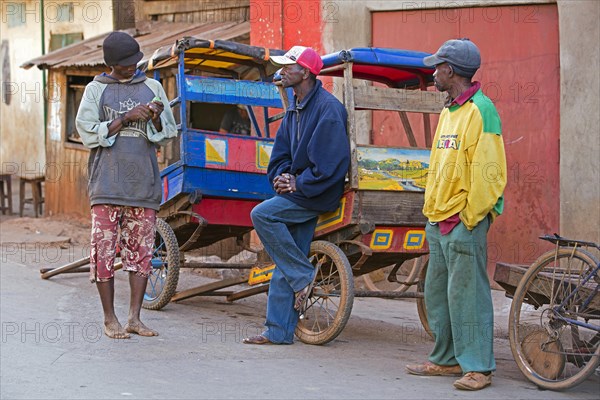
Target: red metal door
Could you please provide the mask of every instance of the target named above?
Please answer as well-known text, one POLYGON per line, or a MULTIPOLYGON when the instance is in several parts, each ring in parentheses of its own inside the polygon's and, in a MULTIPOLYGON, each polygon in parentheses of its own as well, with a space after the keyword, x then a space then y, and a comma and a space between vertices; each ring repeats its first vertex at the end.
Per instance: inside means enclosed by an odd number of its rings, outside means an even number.
MULTIPOLYGON (((501 117, 508 167, 508 183, 505 193, 505 212, 494 224, 489 236, 489 272, 497 260, 528 265, 546 248, 537 238, 540 234, 559 232, 559 111, 560 94, 558 18, 556 5, 515 6, 419 10, 408 10, 393 12, 376 12, 372 14, 372 29, 373 47, 392 47, 433 52, 447 39, 468 37, 478 45, 482 54, 482 66, 473 79, 481 81, 484 93, 494 101, 501 117)), ((407 145, 398 115, 392 113, 378 112, 373 115, 373 141, 379 145, 407 145)))

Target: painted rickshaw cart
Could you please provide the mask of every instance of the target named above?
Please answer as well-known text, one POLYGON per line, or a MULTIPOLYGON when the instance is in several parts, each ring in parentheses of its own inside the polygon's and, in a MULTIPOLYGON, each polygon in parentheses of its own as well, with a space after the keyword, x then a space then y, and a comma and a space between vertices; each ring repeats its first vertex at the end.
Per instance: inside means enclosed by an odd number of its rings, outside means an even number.
MULTIPOLYGON (((274 123, 283 116, 292 93, 272 80, 277 68, 269 62, 269 56, 283 54, 281 50, 272 50, 230 42, 184 38, 171 47, 158 49, 145 67, 159 79, 165 71, 176 70, 177 97, 170 105, 179 111, 180 159, 162 171, 163 199, 158 216, 156 244, 144 307, 156 310, 173 301, 179 301, 196 296, 224 296, 231 301, 268 291, 268 282, 274 266, 262 251, 255 263, 219 263, 191 262, 184 259, 187 251, 208 247, 225 239, 236 238, 241 249, 257 251, 244 243, 243 237, 253 230, 249 213, 256 204, 275 195, 265 174, 274 140, 274 123), (252 121, 252 136, 219 133, 216 127, 203 127, 203 119, 212 117, 211 105, 234 107, 239 104, 245 106, 252 121), (242 271, 238 275, 177 292, 180 268, 228 268, 242 271)), ((354 297, 416 298, 419 315, 424 326, 428 330, 423 291, 427 263, 412 263, 406 280, 399 277, 402 265, 429 254, 424 230, 426 221, 421 212, 432 134, 430 115, 442 111, 441 95, 426 89, 431 86, 433 70, 421 62, 426 53, 392 49, 358 48, 325 55, 322 76, 339 83, 344 104, 348 112, 348 132, 351 149, 351 163, 345 192, 338 209, 319 218, 309 256, 317 271, 316 281, 296 330, 297 337, 305 343, 324 344, 334 339, 343 329, 351 313, 354 297), (360 143, 357 121, 372 110, 397 112, 411 147, 378 146, 360 143), (403 290, 360 290, 354 287, 354 278, 385 269, 386 280, 400 286, 403 290), (421 120, 425 146, 419 149, 412 124, 418 116, 421 120), (416 285, 416 291, 404 290, 416 285)))

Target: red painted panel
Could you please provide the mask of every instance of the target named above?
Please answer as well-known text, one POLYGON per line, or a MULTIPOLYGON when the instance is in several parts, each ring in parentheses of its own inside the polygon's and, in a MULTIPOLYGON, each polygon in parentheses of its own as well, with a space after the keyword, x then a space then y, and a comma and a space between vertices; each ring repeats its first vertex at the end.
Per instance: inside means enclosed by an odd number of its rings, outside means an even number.
POLYGON ((223 199, 202 199, 200 203, 192 206, 192 211, 200 215, 207 220, 208 224, 215 225, 248 226, 252 226, 250 215, 251 210, 260 202, 254 201, 233 200, 223 199))
POLYGON ((226 164, 212 163, 206 160, 206 165, 213 169, 219 169, 244 172, 253 173, 261 173, 266 174, 268 158, 265 156, 261 159, 262 165, 259 161, 259 144, 265 148, 273 146, 273 142, 269 141, 253 140, 233 135, 218 135, 204 134, 208 139, 223 140, 227 140, 227 147, 226 164))
MULTIPOLYGON (((393 47, 434 52, 446 39, 467 37, 474 41, 481 50, 483 64, 474 79, 482 82, 484 92, 495 102, 502 120, 509 175, 505 198, 506 202, 504 214, 494 224, 489 237, 489 267, 494 267, 496 260, 529 265, 547 247, 536 237, 545 233, 559 232, 559 107, 560 95, 558 19, 556 4, 542 5, 421 10, 373 13, 373 46, 393 47)), ((404 136, 398 116, 390 113, 375 113, 373 120, 374 142, 378 145, 394 145, 405 144, 400 138, 404 136)))

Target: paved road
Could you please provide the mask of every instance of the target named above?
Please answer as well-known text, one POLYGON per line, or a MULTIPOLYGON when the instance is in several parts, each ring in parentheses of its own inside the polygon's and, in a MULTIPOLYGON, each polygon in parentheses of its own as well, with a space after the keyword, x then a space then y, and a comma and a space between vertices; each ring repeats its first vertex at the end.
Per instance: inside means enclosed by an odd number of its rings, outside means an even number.
MULTIPOLYGON (((200 398, 223 399, 235 398, 312 399, 433 399, 457 398, 524 399, 598 399, 600 378, 594 377, 576 388, 562 393, 540 391, 520 374, 511 356, 506 335, 506 312, 509 304, 499 292, 494 293, 498 316, 495 343, 498 368, 492 386, 483 393, 459 392, 452 387, 453 377, 414 377, 404 373, 404 364, 423 360, 432 344, 420 328, 415 305, 409 301, 370 299, 357 299, 350 322, 336 341, 324 346, 312 346, 299 343, 289 346, 250 346, 241 344, 241 338, 260 331, 264 316, 266 295, 259 295, 230 304, 219 298, 197 298, 169 305, 159 312, 143 311, 143 319, 162 334, 157 338, 138 338, 115 341, 102 336, 100 303, 95 290, 84 274, 63 274, 46 281, 39 279, 38 269, 49 264, 57 265, 81 255, 81 248, 56 249, 39 247, 26 249, 3 248, 0 254, 1 339, 0 399, 109 399, 200 398)), ((122 320, 126 318, 128 293, 125 274, 120 272, 117 279, 117 313, 122 320)), ((186 270, 180 281, 180 289, 192 286, 203 277, 186 270)))

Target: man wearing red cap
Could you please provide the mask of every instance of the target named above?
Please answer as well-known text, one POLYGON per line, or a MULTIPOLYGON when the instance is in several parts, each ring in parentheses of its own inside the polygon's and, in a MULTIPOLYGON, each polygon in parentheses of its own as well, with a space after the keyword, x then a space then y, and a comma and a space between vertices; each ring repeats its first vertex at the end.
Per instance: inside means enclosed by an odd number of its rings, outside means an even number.
POLYGON ((309 260, 308 254, 319 214, 337 209, 344 190, 344 182, 350 161, 350 152, 346 129, 347 115, 345 108, 335 97, 325 90, 316 78, 323 65, 321 58, 313 49, 301 46, 295 46, 283 56, 271 56, 273 64, 282 65, 281 82, 285 88, 292 87, 295 95, 277 133, 267 173, 277 195, 253 208, 251 215, 254 226, 266 250, 276 264, 270 283, 265 329, 262 334, 244 339, 246 344, 291 344, 299 316, 303 312, 313 284, 316 270, 309 260))

